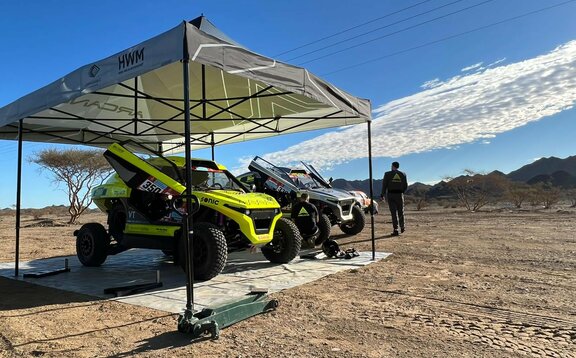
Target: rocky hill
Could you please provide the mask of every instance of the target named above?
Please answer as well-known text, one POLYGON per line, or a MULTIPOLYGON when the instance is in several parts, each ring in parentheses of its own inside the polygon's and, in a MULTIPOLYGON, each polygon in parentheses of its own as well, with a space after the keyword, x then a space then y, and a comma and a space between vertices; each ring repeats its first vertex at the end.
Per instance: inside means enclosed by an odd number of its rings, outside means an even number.
MULTIPOLYGON (((537 160, 514 171, 510 172, 507 176, 509 179, 517 181, 526 182, 537 176, 544 175, 551 175, 557 172, 564 172, 575 178, 576 176, 576 156, 572 156, 562 159, 556 157, 542 158, 537 160)), ((561 173, 560 175, 565 175, 561 173)))
MULTIPOLYGON (((576 188, 576 156, 571 156, 563 159, 555 157, 543 158, 522 167, 507 174, 497 171, 496 170, 486 175, 490 176, 499 177, 532 185, 542 183, 565 189, 572 188, 576 188)), ((430 198, 439 198, 452 196, 453 192, 446 181, 442 181, 434 185, 428 185, 421 183, 414 183, 410 185, 406 193, 407 195, 420 196, 424 194, 430 198)), ((369 179, 349 181, 345 179, 337 179, 332 182, 333 187, 349 190, 361 190, 369 194, 369 179)), ((375 179, 373 183, 374 196, 379 196, 382 186, 382 179, 375 179)), ((460 180, 467 176, 460 176, 452 180, 460 180)))

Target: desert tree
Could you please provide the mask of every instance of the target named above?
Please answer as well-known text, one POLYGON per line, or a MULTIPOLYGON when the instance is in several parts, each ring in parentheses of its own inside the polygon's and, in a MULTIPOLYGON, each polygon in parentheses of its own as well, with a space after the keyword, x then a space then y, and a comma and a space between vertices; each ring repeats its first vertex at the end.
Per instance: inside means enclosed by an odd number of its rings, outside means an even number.
POLYGON ((561 200, 561 191, 559 188, 547 183, 540 183, 535 186, 536 195, 541 199, 539 201, 545 209, 550 209, 561 200))
POLYGON ((542 206, 542 194, 540 189, 535 187, 531 187, 529 190, 528 198, 527 198, 529 202, 532 207, 542 206))
POLYGON ((575 208, 576 206, 576 189, 572 188, 573 189, 568 189, 565 191, 566 195, 566 197, 570 202, 570 206, 571 208, 575 208))
POLYGON ((427 198, 427 193, 428 189, 426 188, 421 187, 417 187, 412 190, 411 191, 409 195, 407 195, 410 201, 414 203, 417 211, 421 211, 422 210, 428 205, 427 198))
POLYGON ((102 182, 111 173, 111 168, 103 156, 101 150, 59 149, 49 148, 36 152, 30 156, 29 161, 38 165, 43 169, 51 172, 54 176, 54 181, 57 185, 61 183, 65 183, 69 202, 68 214, 70 215, 69 224, 73 224, 85 211, 92 203, 92 199, 90 195, 91 189, 102 182))
POLYGON ((553 208, 552 207, 560 202, 561 194, 561 192, 559 188, 551 188, 544 191, 545 195, 543 199, 544 208, 549 209, 553 208))
POLYGON ((469 169, 465 169, 463 175, 456 177, 446 177, 445 180, 450 188, 455 192, 461 204, 469 211, 475 212, 499 196, 504 190, 508 180, 503 176, 496 173, 492 173, 484 175, 477 173, 469 169))
POLYGON ((530 187, 526 184, 519 182, 511 181, 509 184, 505 195, 510 202, 517 208, 521 208, 523 203, 530 199, 531 191, 530 187))

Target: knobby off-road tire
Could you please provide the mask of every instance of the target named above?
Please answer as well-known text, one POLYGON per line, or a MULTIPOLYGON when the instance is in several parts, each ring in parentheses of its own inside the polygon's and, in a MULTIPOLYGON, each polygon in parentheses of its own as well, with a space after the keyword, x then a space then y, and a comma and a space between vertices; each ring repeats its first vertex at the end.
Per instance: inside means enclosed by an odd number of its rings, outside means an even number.
POLYGON ((103 226, 98 223, 87 223, 82 226, 76 234, 76 246, 77 256, 80 262, 85 266, 93 267, 102 265, 107 257, 109 245, 110 245, 110 237, 103 226))
POLYGON ((320 232, 318 237, 315 241, 315 245, 319 245, 329 239, 331 232, 331 227, 332 225, 329 217, 325 214, 321 214, 318 223, 319 232, 320 232))
POLYGON ((284 218, 280 218, 276 223, 272 241, 261 248, 262 252, 266 259, 273 263, 287 263, 294 259, 298 254, 301 248, 302 238, 297 227, 291 220, 284 218))
POLYGON ((357 205, 352 208, 353 220, 340 224, 340 227, 343 232, 349 235, 355 235, 361 232, 365 225, 366 220, 365 215, 362 209, 357 205))
MULTIPOLYGON (((226 263, 227 257, 227 245, 224 233, 215 225, 210 223, 201 222, 193 224, 193 260, 194 280, 201 281, 209 280, 221 273, 226 263)), ((178 262, 184 271, 186 271, 186 251, 185 236, 182 235, 179 245, 178 256, 178 262)))

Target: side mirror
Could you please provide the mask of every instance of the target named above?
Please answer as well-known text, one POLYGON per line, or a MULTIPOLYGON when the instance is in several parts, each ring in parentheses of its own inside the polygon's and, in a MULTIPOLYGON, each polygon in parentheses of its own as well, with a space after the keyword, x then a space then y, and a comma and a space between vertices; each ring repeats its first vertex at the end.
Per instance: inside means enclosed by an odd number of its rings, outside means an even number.
MULTIPOLYGON (((184 196, 177 196, 179 197, 170 198, 172 209, 178 211, 185 210, 186 206, 186 202, 185 201, 184 196)), ((188 215, 192 215, 196 213, 200 208, 200 203, 198 199, 195 195, 191 195, 188 200, 190 200, 191 211, 188 215)))
POLYGON ((256 190, 257 189, 255 184, 251 184, 250 186, 250 190, 251 192, 255 192, 256 190))
POLYGON ((331 176, 328 180, 329 184, 331 184, 333 180, 333 179, 331 176))

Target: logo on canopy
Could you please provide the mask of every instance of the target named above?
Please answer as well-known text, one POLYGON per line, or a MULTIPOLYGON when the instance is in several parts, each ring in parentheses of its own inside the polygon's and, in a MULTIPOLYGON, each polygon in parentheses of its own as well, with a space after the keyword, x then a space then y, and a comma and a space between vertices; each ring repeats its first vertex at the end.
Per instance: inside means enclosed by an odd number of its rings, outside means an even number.
POLYGON ((90 77, 94 77, 99 73, 100 69, 96 64, 92 65, 89 71, 89 75, 90 77))
POLYGON ((134 68, 138 67, 143 65, 144 59, 144 46, 143 48, 125 53, 121 54, 118 58, 118 67, 119 73, 123 73, 134 68))

